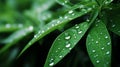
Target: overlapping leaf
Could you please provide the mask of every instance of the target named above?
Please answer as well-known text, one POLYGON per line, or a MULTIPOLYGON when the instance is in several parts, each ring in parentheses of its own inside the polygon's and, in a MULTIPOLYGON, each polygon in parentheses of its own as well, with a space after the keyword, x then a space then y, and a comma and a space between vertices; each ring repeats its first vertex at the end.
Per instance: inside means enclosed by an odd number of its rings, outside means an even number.
POLYGON ((52 46, 48 54, 48 56, 45 64, 44 67, 49 67, 54 65, 59 62, 62 58, 70 52, 70 51, 77 43, 82 37, 84 35, 88 28, 89 27, 88 22, 84 22, 71 28, 67 30, 61 34, 57 37, 52 45, 52 46))
MULTIPOLYGON (((62 16, 57 19, 53 20, 44 27, 39 31, 38 32, 34 37, 25 47, 20 54, 20 55, 28 48, 34 43, 45 36, 46 35, 56 29, 58 29, 58 27, 67 23, 74 19, 83 15, 84 15, 92 10, 93 6, 94 5, 96 4, 92 2, 90 3, 82 4, 85 5, 87 4, 87 6, 83 8, 78 12, 74 10, 67 11, 69 12, 67 13, 62 17, 62 16)), ((79 9, 79 6, 78 7, 79 9)))
POLYGON ((120 21, 119 17, 120 19, 120 15, 119 11, 120 7, 119 8, 120 5, 118 4, 114 5, 113 4, 109 11, 106 12, 108 20, 108 26, 109 30, 110 30, 116 34, 120 36, 120 21))
POLYGON ((101 20, 97 20, 99 21, 96 21, 95 25, 93 26, 88 35, 87 38, 86 44, 88 53, 92 62, 95 67, 110 67, 111 61, 111 40, 108 32, 105 26, 101 20))

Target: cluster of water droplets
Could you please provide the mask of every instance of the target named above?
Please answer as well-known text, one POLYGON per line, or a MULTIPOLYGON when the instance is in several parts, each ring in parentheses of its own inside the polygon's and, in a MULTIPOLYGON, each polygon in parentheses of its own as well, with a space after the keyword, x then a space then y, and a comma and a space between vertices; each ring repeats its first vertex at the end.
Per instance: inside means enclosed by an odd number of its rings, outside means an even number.
POLYGON ((54 64, 54 59, 52 57, 49 62, 50 62, 49 65, 49 66, 53 66, 54 64))
POLYGON ((8 28, 14 27, 23 28, 23 24, 6 24, 5 27, 8 28))

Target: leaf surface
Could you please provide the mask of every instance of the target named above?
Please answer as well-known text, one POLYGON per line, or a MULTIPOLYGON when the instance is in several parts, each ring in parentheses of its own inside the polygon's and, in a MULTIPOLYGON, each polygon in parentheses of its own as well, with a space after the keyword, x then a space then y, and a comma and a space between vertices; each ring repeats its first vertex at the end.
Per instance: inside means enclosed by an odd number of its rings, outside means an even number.
MULTIPOLYGON (((61 26, 65 24, 78 17, 82 16, 86 14, 92 10, 92 6, 95 4, 93 3, 89 3, 89 6, 88 4, 87 2, 87 6, 81 9, 82 10, 78 12, 74 10, 67 11, 69 12, 67 13, 62 17, 62 16, 57 19, 53 20, 42 28, 41 31, 40 29, 36 35, 34 35, 34 37, 25 47, 21 52, 19 55, 19 56, 28 48, 34 43, 42 38, 46 35, 55 30, 56 29, 57 29, 61 26), (90 7, 91 9, 89 9, 90 7)), ((86 5, 85 3, 84 5, 86 5)), ((79 6, 78 5, 78 7, 79 7, 79 6)))
POLYGON ((110 67, 111 61, 111 41, 110 36, 106 28, 105 24, 102 24, 104 23, 100 20, 99 20, 97 21, 96 22, 94 26, 93 26, 89 33, 87 37, 86 45, 89 56, 92 62, 95 67, 110 67))
POLYGON ((85 33, 87 31, 88 27, 89 27, 88 22, 85 22, 81 23, 79 25, 75 25, 75 26, 67 30, 61 34, 57 37, 52 45, 52 47, 51 47, 47 57, 46 63, 45 63, 44 67, 50 67, 56 64, 65 56, 69 53, 71 49, 75 46, 85 33))

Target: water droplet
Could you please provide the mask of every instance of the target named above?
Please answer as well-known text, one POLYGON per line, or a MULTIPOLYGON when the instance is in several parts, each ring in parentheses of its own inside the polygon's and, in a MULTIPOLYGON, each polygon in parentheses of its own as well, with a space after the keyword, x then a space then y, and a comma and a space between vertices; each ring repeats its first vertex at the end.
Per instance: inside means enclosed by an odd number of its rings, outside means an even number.
POLYGON ((72 13, 72 16, 76 15, 74 14, 76 13, 72 13))
POLYGON ((104 34, 102 32, 99 34, 104 34))
POLYGON ((95 5, 91 6, 94 8, 95 8, 95 5))
POLYGON ((93 9, 91 8, 86 9, 89 11, 93 9))
POLYGON ((51 28, 47 27, 48 30, 51 28))
POLYGON ((76 24, 75 27, 77 29, 80 27, 76 24))
POLYGON ((66 16, 63 18, 68 19, 68 17, 66 16))
POLYGON ((65 39, 68 40, 70 39, 70 36, 66 36, 65 39))
POLYGON ((104 50, 104 47, 100 48, 103 50, 104 50))
POLYGON ((98 43, 98 41, 95 42, 98 43))
POLYGON ((65 3, 68 3, 68 1, 65 1, 65 3))
POLYGON ((42 30, 41 33, 44 33, 44 30, 42 30))
POLYGON ((117 25, 113 24, 112 27, 115 27, 117 25))
POLYGON ((109 36, 105 36, 106 40, 108 37, 109 36))
POLYGON ((34 35, 34 38, 38 37, 36 36, 38 35, 34 35))
POLYGON ((109 50, 108 52, 107 50, 106 54, 110 54, 109 50))
POLYGON ((33 30, 33 26, 30 26, 29 29, 29 31, 32 31, 33 30))
POLYGON ((76 34, 73 35, 75 39, 76 37, 77 39, 76 34))
POLYGON ((99 59, 98 61, 97 59, 96 63, 100 63, 99 59))
POLYGON ((60 55, 59 57, 61 58, 64 57, 60 55))
POLYGON ((80 8, 84 8, 84 5, 80 5, 80 8))
POLYGON ((58 40, 60 40, 59 37, 58 40))
POLYGON ((69 48, 70 51, 72 48, 69 48))
POLYGON ((112 43, 108 42, 107 45, 110 45, 112 43))
POLYGON ((114 8, 109 8, 109 10, 112 10, 114 8))
POLYGON ((59 16, 59 19, 63 19, 63 17, 59 16))
POLYGON ((59 51, 54 51, 57 52, 59 51))
POLYGON ((95 58, 99 56, 97 55, 94 56, 95 58))
POLYGON ((68 12, 69 14, 73 13, 73 10, 71 10, 68 12))
POLYGON ((89 22, 91 20, 88 19, 85 21, 89 22))
POLYGON ((54 64, 54 62, 52 62, 48 65, 51 66, 55 65, 54 64))
POLYGON ((60 50, 60 48, 57 49, 60 50))
POLYGON ((10 28, 12 26, 10 24, 6 24, 6 28, 10 28))
POLYGON ((95 51, 96 50, 92 50, 93 54, 95 51))
POLYGON ((67 44, 66 45, 65 47, 67 48, 70 47, 71 44, 69 43, 67 44))
POLYGON ((98 26, 98 24, 94 25, 97 26, 98 26))
POLYGON ((83 31, 79 31, 78 34, 81 34, 82 32, 83 31))
POLYGON ((60 22, 61 21, 57 21, 58 25, 60 22))

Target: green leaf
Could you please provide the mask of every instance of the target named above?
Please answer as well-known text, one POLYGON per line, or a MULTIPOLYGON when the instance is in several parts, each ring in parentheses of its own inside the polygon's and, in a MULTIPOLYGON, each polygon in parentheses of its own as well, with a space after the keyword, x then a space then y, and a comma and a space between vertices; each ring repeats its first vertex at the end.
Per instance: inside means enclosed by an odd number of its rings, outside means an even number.
POLYGON ((88 22, 85 22, 81 23, 79 25, 75 25, 75 26, 67 30, 61 34, 57 37, 52 45, 52 47, 51 47, 47 57, 46 63, 45 63, 44 67, 50 67, 58 63, 63 57, 69 53, 71 49, 75 46, 85 33, 87 31, 88 27, 89 27, 88 22))
POLYGON ((53 20, 42 28, 41 31, 40 29, 36 35, 34 35, 34 37, 25 47, 21 52, 19 55, 19 56, 28 48, 34 43, 44 37, 44 36, 57 29, 61 26, 67 23, 76 18, 86 14, 92 10, 93 9, 88 9, 93 7, 92 6, 95 4, 93 3, 89 3, 89 6, 88 3, 84 4, 84 5, 88 4, 87 5, 86 7, 81 9, 82 10, 78 12, 74 10, 72 10, 68 11, 62 18, 62 16, 57 19, 53 20))
POLYGON ((100 20, 99 20, 97 21, 96 22, 94 26, 93 26, 89 33, 87 37, 86 45, 88 53, 92 62, 95 67, 110 67, 111 61, 111 41, 110 36, 106 28, 105 24, 102 24, 104 23, 100 20))
POLYGON ((10 35, 10 36, 1 42, 6 43, 6 45, 2 48, 0 50, 0 54, 4 52, 12 46, 19 41, 24 37, 28 35, 29 33, 33 32, 33 26, 29 26, 29 27, 24 28, 17 31, 10 35))
POLYGON ((120 36, 120 18, 119 20, 120 16, 120 15, 116 16, 113 16, 115 17, 111 19, 110 23, 108 23, 108 27, 111 31, 120 36))
POLYGON ((110 5, 113 7, 109 8, 111 10, 106 11, 107 16, 108 20, 108 29, 116 34, 120 36, 120 13, 119 12, 120 8, 120 4, 112 4, 114 5, 110 5))
POLYGON ((21 24, 8 24, 2 25, 1 23, 0 28, 0 32, 10 32, 15 31, 22 28, 24 26, 21 24))

